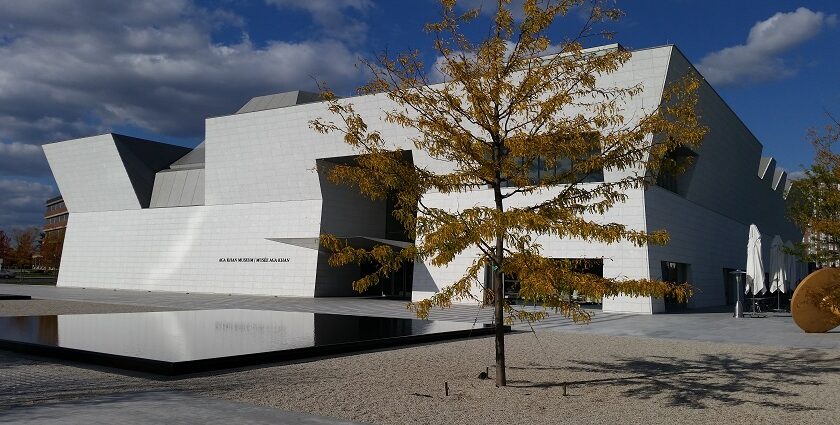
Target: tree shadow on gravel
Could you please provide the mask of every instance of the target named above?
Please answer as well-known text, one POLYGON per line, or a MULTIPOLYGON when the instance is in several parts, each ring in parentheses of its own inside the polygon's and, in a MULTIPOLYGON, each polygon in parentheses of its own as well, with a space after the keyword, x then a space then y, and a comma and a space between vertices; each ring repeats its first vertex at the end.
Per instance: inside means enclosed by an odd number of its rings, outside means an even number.
POLYGON ((535 370, 579 373, 588 373, 594 375, 592 379, 540 382, 524 381, 510 381, 510 386, 526 388, 548 388, 566 385, 579 388, 589 386, 616 386, 624 388, 623 396, 641 399, 665 398, 669 406, 678 406, 700 409, 708 408, 710 403, 717 405, 734 406, 749 404, 791 412, 817 410, 821 408, 800 404, 789 399, 799 395, 796 389, 806 386, 818 386, 824 383, 819 377, 840 372, 840 356, 816 350, 796 350, 769 354, 745 354, 741 356, 728 354, 706 354, 697 359, 685 359, 667 356, 654 356, 643 358, 617 358, 613 361, 577 361, 566 367, 545 366, 536 364, 522 367, 508 367, 512 370, 535 370))

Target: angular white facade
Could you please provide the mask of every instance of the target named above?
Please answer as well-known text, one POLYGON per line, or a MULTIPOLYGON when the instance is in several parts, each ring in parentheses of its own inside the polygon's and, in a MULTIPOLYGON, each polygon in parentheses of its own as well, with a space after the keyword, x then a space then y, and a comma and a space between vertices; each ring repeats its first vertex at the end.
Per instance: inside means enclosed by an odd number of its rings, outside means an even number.
MULTIPOLYGON (((327 264, 327 254, 318 250, 317 237, 324 232, 347 237, 362 245, 392 239, 386 225, 386 203, 368 201, 347 188, 330 184, 316 170, 316 164, 327 164, 355 154, 337 135, 320 135, 308 127, 312 119, 330 117, 325 105, 306 93, 295 92, 253 100, 237 114, 207 119, 205 142, 195 151, 111 134, 44 145, 44 149, 70 214, 58 283, 62 286, 297 296, 353 296, 350 282, 360 276, 359 268, 334 269, 327 264)), ((700 290, 688 306, 701 307, 726 303, 724 269, 744 268, 748 225, 755 222, 767 238, 777 234, 786 240, 798 241, 802 236, 784 216, 785 174, 775 170, 775 161, 762 157, 762 146, 708 84, 701 85, 699 110, 709 131, 690 172, 680 178, 678 193, 658 187, 630 191, 627 202, 610 210, 604 220, 620 222, 637 229, 670 231, 672 243, 659 247, 635 247, 630 244, 610 245, 541 237, 545 255, 560 258, 603 258, 604 276, 635 278, 662 278, 662 262, 686 263, 689 281, 700 290)), ((692 66, 674 46, 633 51, 632 59, 617 72, 604 79, 604 84, 644 84, 644 92, 626 107, 631 110, 657 107, 666 84, 683 76, 692 66)), ((458 278, 478 252, 465 252, 444 269, 417 262, 405 280, 412 299, 422 299, 458 278)), ((383 95, 353 97, 355 108, 389 140, 403 141, 394 148, 412 151, 412 131, 380 121, 381 112, 391 105, 383 95)), ((621 297, 604 300, 604 311, 651 313, 665 310, 663 300, 621 297)), ((493 199, 487 193, 476 191, 455 197, 432 193, 425 195, 427 204, 451 207, 471 205, 493 199)), ((450 165, 433 161, 421 151, 411 152, 413 162, 443 170, 450 165)), ((605 181, 620 177, 606 172, 605 181)))

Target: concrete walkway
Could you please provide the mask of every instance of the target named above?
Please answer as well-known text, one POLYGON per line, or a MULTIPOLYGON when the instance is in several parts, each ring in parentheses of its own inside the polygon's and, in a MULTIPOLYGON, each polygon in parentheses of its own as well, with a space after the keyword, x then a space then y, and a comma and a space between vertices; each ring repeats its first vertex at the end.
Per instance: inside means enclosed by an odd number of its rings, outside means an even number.
MULTIPOLYGON (((751 344, 769 346, 828 349, 840 349, 840 329, 824 334, 805 334, 794 323, 788 314, 770 315, 764 318, 734 319, 731 312, 693 312, 678 314, 640 315, 616 314, 597 312, 590 324, 581 325, 557 315, 533 325, 534 329, 614 335, 650 337, 684 340, 751 344)), ((414 313, 406 309, 406 302, 377 299, 353 298, 297 298, 285 297, 156 292, 0 284, 0 293, 26 295, 36 298, 150 306, 171 309, 214 309, 237 308, 413 318, 414 313)), ((492 322, 492 310, 470 305, 456 305, 449 309, 433 311, 429 319, 484 323, 492 322)), ((516 324, 513 330, 530 331, 532 327, 527 324, 516 324)))
POLYGON ((341 420, 238 403, 231 401, 205 398, 179 392, 148 392, 146 393, 134 393, 61 403, 15 408, 4 411, 0 415, 0 424, 24 424, 53 425, 76 424, 106 425, 119 424, 212 424, 229 425, 233 424, 328 425, 350 425, 358 423, 341 420))

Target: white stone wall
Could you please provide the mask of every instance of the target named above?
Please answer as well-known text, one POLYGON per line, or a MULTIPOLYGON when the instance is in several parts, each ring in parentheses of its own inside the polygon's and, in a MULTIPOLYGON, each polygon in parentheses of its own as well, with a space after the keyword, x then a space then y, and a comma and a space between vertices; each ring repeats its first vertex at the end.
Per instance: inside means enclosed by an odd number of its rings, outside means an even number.
MULTIPOLYGON (((384 206, 344 192, 325 182, 315 170, 317 159, 355 155, 338 134, 321 135, 310 129, 310 120, 332 117, 322 102, 207 119, 206 124, 204 187, 204 206, 141 209, 110 135, 52 144, 44 148, 71 213, 58 285, 133 289, 308 296, 320 293, 339 294, 340 285, 357 277, 355 269, 330 270, 324 254, 315 250, 267 240, 271 238, 317 238, 322 230, 352 236, 381 232, 384 222, 375 221, 384 206), (219 258, 290 258, 288 263, 219 263, 219 258), (317 292, 316 282, 331 287, 325 292, 317 292)), ((628 200, 597 220, 624 223, 635 229, 666 229, 672 232, 672 243, 665 247, 638 248, 627 244, 608 245, 544 237, 539 240, 547 256, 562 258, 604 258, 604 274, 610 277, 659 278, 659 263, 664 260, 690 263, 700 292, 693 302, 696 306, 720 303, 722 296, 714 291, 721 267, 737 266, 740 236, 718 243, 729 234, 739 233, 747 217, 757 217, 760 228, 789 230, 780 215, 780 191, 762 187, 756 173, 761 146, 707 86, 702 94, 702 114, 712 130, 704 145, 685 200, 658 189, 630 191, 628 200), (739 206, 746 201, 759 205, 763 212, 744 212, 739 206), (708 225, 718 226, 721 230, 703 232, 708 225), (756 185, 742 185, 750 175, 756 185)), ((674 80, 690 66, 672 46, 634 51, 632 60, 615 73, 599 81, 603 85, 644 85, 644 92, 624 106, 628 124, 659 104, 666 78, 674 80)), ((411 149, 415 131, 381 122, 382 111, 394 107, 383 95, 348 98, 371 126, 400 149, 411 149)), ((477 252, 463 253, 445 268, 416 263, 414 271, 414 300, 426 297, 460 277, 477 252)), ((456 209, 493 201, 488 190, 450 196, 431 193, 424 199, 429 205, 456 209)), ((661 310, 660 299, 618 297, 604 300, 604 311, 651 313, 661 310)), ((415 150, 414 163, 441 171, 452 167, 415 150)), ((530 205, 552 194, 548 191, 526 198, 511 198, 508 205, 530 205)), ((607 172, 604 179, 611 181, 642 169, 607 172)))
MULTIPOLYGON (((207 205, 311 199, 320 199, 319 180, 315 168, 315 159, 355 155, 354 151, 343 142, 341 134, 319 134, 310 128, 310 122, 315 119, 336 120, 327 109, 326 103, 313 103, 289 107, 211 118, 206 121, 206 188, 205 197, 207 205)), ((626 104, 628 126, 641 115, 640 110, 650 110, 658 106, 672 48, 668 46, 634 52, 632 59, 616 72, 602 78, 599 83, 605 86, 631 86, 642 83, 645 91, 626 104)), ((384 95, 357 96, 348 99, 365 119, 370 128, 379 131, 395 148, 414 149, 410 139, 417 136, 417 131, 382 122, 382 112, 395 106, 384 95)), ((452 166, 430 158, 423 152, 413 151, 414 163, 436 170, 444 170, 452 166)), ((569 114, 581 111, 569 110, 569 114)))
MULTIPOLYGON (((206 186, 205 197, 207 205, 315 199, 321 199, 319 176, 316 171, 316 159, 346 156, 356 154, 342 140, 339 134, 320 135, 310 128, 309 122, 320 117, 332 118, 324 103, 314 103, 285 108, 261 111, 208 119, 206 135, 206 186)), ((383 96, 365 96, 352 99, 358 111, 371 117, 369 125, 374 128, 382 128, 384 132, 403 142, 403 147, 408 148, 408 138, 413 135, 409 131, 386 126, 374 118, 389 104, 383 96)))
POLYGON ((292 238, 307 237, 318 234, 320 203, 315 201, 189 207, 78 213, 70 213, 58 282, 59 286, 90 287, 187 292, 233 293, 299 296, 313 296, 318 251, 272 241, 265 238, 292 238), (220 262, 219 258, 241 258, 289 258, 289 262, 245 263, 220 262))
POLYGON ((164 170, 156 173, 150 204, 150 208, 194 206, 197 205, 204 205, 204 175, 205 171, 202 167, 197 169, 171 170, 164 170))
MULTIPOLYGON (((649 246, 650 270, 650 278, 661 279, 661 261, 684 263, 690 264, 689 283, 696 288, 695 294, 689 301, 689 307, 700 307, 722 305, 726 302, 724 289, 723 268, 744 269, 746 261, 746 253, 748 226, 691 202, 680 196, 659 187, 651 187, 646 194, 646 214, 651 230, 666 229, 671 239, 666 246, 649 246)), ((653 300, 653 312, 664 312, 664 304, 662 300, 653 300)))
MULTIPOLYGON (((543 246, 543 255, 555 258, 604 258, 604 276, 617 278, 640 279, 649 277, 647 250, 628 243, 610 244, 596 243, 573 239, 563 239, 554 237, 540 236, 534 240, 543 246)), ((464 272, 480 254, 478 248, 464 252, 446 267, 435 267, 419 264, 415 266, 413 285, 413 300, 419 300, 427 297, 463 276, 464 272)), ((613 222, 626 224, 632 229, 645 230, 644 203, 644 193, 641 189, 628 192, 628 199, 625 203, 619 204, 602 216, 588 216, 589 219, 605 223, 613 222)), ((493 204, 492 191, 486 190, 454 195, 430 194, 423 199, 428 206, 449 209, 468 208, 473 206, 493 204)), ((644 297, 618 297, 605 300, 604 308, 609 311, 618 311, 638 313, 651 313, 651 299, 644 297)), ((508 207, 522 207, 538 203, 555 195, 559 187, 526 197, 513 197, 508 199, 508 207)), ((482 299, 480 287, 476 286, 472 295, 477 299, 482 299)), ((460 302, 475 302, 469 299, 460 302)))
POLYGON ((136 210, 141 208, 140 204, 116 147, 113 137, 109 134, 44 145, 43 148, 59 189, 69 210, 75 213, 97 211, 136 210))
MULTIPOLYGON (((759 178, 762 150, 762 146, 743 123, 708 84, 704 83, 700 87, 698 111, 709 130, 702 144, 697 150, 698 155, 687 175, 689 183, 682 197, 658 187, 652 187, 645 193, 645 210, 648 231, 666 229, 672 239, 666 246, 649 246, 650 272, 651 278, 660 278, 662 260, 690 264, 689 282, 698 290, 689 302, 689 307, 705 307, 725 304, 726 299, 723 268, 745 269, 749 224, 756 224, 762 233, 765 265, 769 267, 769 249, 773 236, 778 234, 785 240, 797 241, 801 239, 801 234, 785 215, 784 184, 779 184, 785 177, 780 173, 775 173, 774 161, 769 161, 770 167, 759 178)), ((676 50, 669 71, 669 81, 673 81, 691 68, 690 63, 676 50)), ((653 312, 664 311, 664 305, 662 300, 653 300, 653 312)))
MULTIPOLYGON (((335 195, 335 190, 320 179, 315 169, 317 159, 355 154, 337 134, 323 135, 315 133, 308 124, 315 118, 332 118, 323 102, 208 119, 205 146, 205 206, 124 211, 125 207, 102 204, 72 206, 60 285, 184 291, 255 293, 312 296, 317 272, 326 277, 325 257, 319 259, 317 251, 269 241, 265 238, 315 238, 322 230, 352 233, 344 224, 355 222, 366 231, 374 231, 368 220, 377 207, 358 208, 357 200, 335 195), (291 263, 261 265, 214 263, 219 257, 291 256, 291 263), (320 208, 323 192, 336 202, 325 212, 320 208)), ((628 111, 657 106, 671 47, 638 51, 620 71, 602 80, 603 85, 644 83, 646 91, 627 105, 628 111)), ((616 276, 647 277, 643 250, 621 246, 608 247, 577 241, 545 240, 546 254, 561 257, 605 257, 605 274, 616 276)), ((397 148, 410 149, 414 131, 381 122, 382 111, 394 107, 383 95, 351 98, 355 108, 397 148)), ((436 268, 418 264, 415 268, 415 298, 428 295, 458 277, 475 253, 465 253, 447 268, 436 268)), ((79 165, 78 141, 70 141, 53 168, 68 199, 79 197, 89 191, 78 174, 60 172, 79 165)), ((634 200, 610 213, 608 220, 634 220, 634 227, 643 228, 640 196, 633 196, 634 200)), ((465 200, 488 201, 486 190, 455 197, 438 197, 437 202, 455 207, 465 200)), ((452 167, 415 150, 413 157, 416 164, 442 171, 452 167)), ((126 177, 124 186, 102 191, 102 201, 112 202, 132 193, 126 177)), ((645 308, 648 299, 622 300, 634 311, 645 308)), ((354 278, 352 269, 333 273, 349 281, 354 278)), ((621 177, 607 172, 606 179, 621 177)))

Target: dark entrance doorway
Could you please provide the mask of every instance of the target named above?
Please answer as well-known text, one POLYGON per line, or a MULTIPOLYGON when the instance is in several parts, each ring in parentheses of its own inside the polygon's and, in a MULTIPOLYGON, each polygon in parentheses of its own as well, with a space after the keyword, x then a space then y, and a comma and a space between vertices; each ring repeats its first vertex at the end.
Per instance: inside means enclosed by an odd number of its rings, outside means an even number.
MULTIPOLYGON (((327 177, 334 166, 357 166, 359 157, 354 156, 341 157, 321 158, 317 160, 317 165, 322 198, 321 223, 320 233, 333 235, 350 247, 358 249, 371 250, 378 246, 388 246, 397 251, 408 247, 413 241, 412 236, 394 214, 398 207, 398 199, 395 193, 390 193, 383 198, 371 199, 359 192, 358 188, 334 182, 327 177)), ((407 263, 386 277, 380 277, 378 283, 369 288, 361 294, 351 289, 353 281, 376 272, 381 267, 373 260, 369 263, 349 265, 341 270, 327 266, 330 253, 325 251, 320 254, 325 265, 320 268, 316 283, 316 296, 360 296, 405 299, 411 299, 414 267, 413 262, 407 263)), ((402 159, 410 164, 413 160, 410 151, 401 151, 402 159)))
MULTIPOLYGON (((412 293, 412 286, 414 263, 409 263, 403 265, 400 269, 385 278, 380 280, 377 284, 369 288, 361 295, 371 297, 382 297, 390 299, 410 300, 412 293)), ((379 266, 375 264, 366 263, 361 266, 360 271, 360 278, 378 270, 379 266)))
MULTIPOLYGON (((666 282, 677 283, 688 283, 690 264, 665 261, 661 262, 662 272, 662 280, 666 282)), ((680 312, 687 309, 687 302, 680 302, 674 297, 669 295, 664 298, 665 312, 680 312)))
POLYGON ((412 295, 413 263, 406 264, 396 272, 392 274, 383 282, 382 296, 390 298, 410 300, 412 295))

